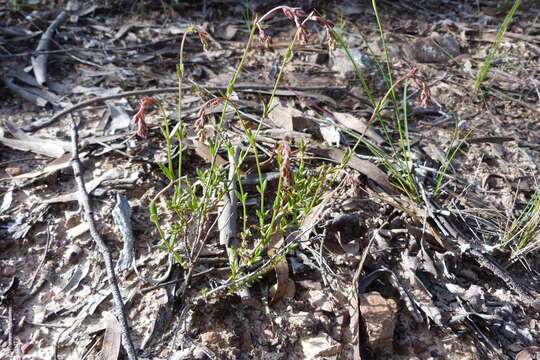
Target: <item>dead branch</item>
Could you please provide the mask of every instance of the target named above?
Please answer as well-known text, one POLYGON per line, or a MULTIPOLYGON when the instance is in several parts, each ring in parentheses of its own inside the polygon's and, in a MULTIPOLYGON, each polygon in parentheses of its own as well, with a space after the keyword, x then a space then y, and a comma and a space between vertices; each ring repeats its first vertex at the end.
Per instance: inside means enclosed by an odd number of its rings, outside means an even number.
POLYGON ((78 129, 75 120, 71 120, 71 127, 72 157, 71 161, 78 190, 80 204, 83 209, 85 218, 88 224, 91 235, 98 248, 105 263, 106 271, 114 302, 117 316, 120 324, 122 335, 122 342, 127 353, 128 359, 133 360, 138 359, 130 336, 129 327, 124 309, 124 305, 117 281, 116 275, 114 270, 111 252, 101 237, 96 226, 88 194, 85 187, 78 150, 78 129))

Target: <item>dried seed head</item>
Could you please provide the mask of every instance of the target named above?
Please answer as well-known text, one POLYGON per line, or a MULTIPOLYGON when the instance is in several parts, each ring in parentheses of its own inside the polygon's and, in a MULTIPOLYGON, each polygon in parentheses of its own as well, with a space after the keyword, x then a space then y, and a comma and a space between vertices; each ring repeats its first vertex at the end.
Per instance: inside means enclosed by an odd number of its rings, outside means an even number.
POLYGON ((307 30, 303 25, 299 24, 298 26, 297 24, 298 34, 299 38, 302 44, 306 44, 308 39, 309 32, 307 30))
POLYGON ((261 29, 259 29, 259 40, 263 45, 265 48, 269 48, 272 43, 272 38, 268 33, 261 29))
POLYGON ((299 18, 305 16, 305 13, 301 8, 297 7, 281 6, 282 10, 286 17, 290 19, 294 19, 297 24, 301 22, 299 18))
POLYGON ((413 74, 410 76, 405 76, 411 78, 412 77, 414 80, 416 84, 420 89, 420 102, 422 107, 426 107, 430 104, 431 94, 429 88, 424 80, 419 76, 417 68, 414 68, 409 72, 413 74))
POLYGON ((332 28, 335 26, 334 23, 328 20, 322 19, 321 17, 314 15, 313 15, 309 17, 309 20, 313 21, 323 26, 332 28))
POLYGON ((422 107, 428 107, 431 99, 431 94, 429 88, 426 83, 422 80, 419 80, 419 86, 421 90, 420 96, 421 104, 422 107))
POLYGON ((204 141, 205 139, 204 127, 205 121, 205 110, 202 106, 201 108, 197 114, 197 119, 194 124, 198 138, 200 141, 204 141))
POLYGON ((418 71, 418 68, 412 68, 405 76, 405 78, 409 78, 407 79, 413 78, 417 75, 418 71))

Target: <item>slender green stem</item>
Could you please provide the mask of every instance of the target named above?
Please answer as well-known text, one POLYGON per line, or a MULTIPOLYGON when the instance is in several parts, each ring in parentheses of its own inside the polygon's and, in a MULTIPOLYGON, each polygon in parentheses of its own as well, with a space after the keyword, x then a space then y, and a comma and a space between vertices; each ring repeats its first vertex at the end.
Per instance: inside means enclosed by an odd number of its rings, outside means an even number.
POLYGON ((230 82, 226 92, 226 96, 223 109, 219 123, 216 130, 215 140, 211 149, 211 154, 212 158, 210 166, 210 172, 204 190, 202 205, 198 222, 197 240, 202 236, 202 225, 208 206, 206 199, 208 198, 209 192, 212 187, 211 185, 215 182, 218 174, 216 161, 219 148, 222 142, 221 133, 230 97, 231 97, 234 90, 234 86, 238 78, 245 63, 252 46, 253 41, 256 28, 254 25, 250 34, 242 57, 230 82))
POLYGON ((472 132, 470 129, 457 146, 454 146, 456 140, 457 140, 459 133, 459 129, 458 124, 456 119, 456 124, 449 147, 446 152, 445 160, 440 169, 437 178, 437 183, 434 192, 436 196, 439 195, 442 189, 442 181, 450 166, 457 152, 462 146, 472 132))
POLYGON ((474 86, 474 90, 478 91, 482 83, 490 68, 496 53, 511 21, 522 2, 522 0, 515 0, 513 5, 500 27, 497 33, 495 41, 481 69, 476 78, 474 86))
POLYGON ((278 182, 278 187, 276 192, 276 196, 274 200, 272 216, 269 227, 266 234, 264 234, 263 239, 269 240, 270 238, 275 232, 274 226, 279 214, 280 214, 279 207, 281 203, 283 195, 283 176, 280 176, 278 182))
MULTIPOLYGON (((289 44, 287 48, 277 76, 274 82, 274 87, 271 93, 270 98, 262 116, 263 119, 267 117, 270 111, 270 107, 273 102, 278 87, 283 75, 286 66, 288 62, 292 57, 294 47, 299 38, 300 33, 300 29, 297 29, 294 36, 292 40, 289 44)), ((309 14, 304 20, 301 25, 304 26, 309 19, 312 14, 309 14)))
MULTIPOLYGON (((385 59, 387 71, 385 78, 391 90, 391 94, 392 100, 394 104, 394 109, 396 118, 400 117, 397 104, 397 97, 394 89, 392 76, 391 59, 386 42, 384 30, 379 14, 377 6, 377 0, 372 0, 372 6, 374 13, 378 26, 380 34, 380 37, 385 55, 385 59)), ((381 72, 384 74, 384 71, 381 72)))
POLYGON ((178 106, 177 111, 179 126, 179 132, 180 136, 178 137, 179 143, 178 175, 180 179, 182 176, 182 168, 183 146, 183 138, 184 134, 183 123, 183 98, 184 96, 183 85, 185 73, 184 60, 184 49, 185 43, 187 36, 191 31, 187 31, 183 34, 179 54, 179 64, 177 69, 178 85, 178 106))

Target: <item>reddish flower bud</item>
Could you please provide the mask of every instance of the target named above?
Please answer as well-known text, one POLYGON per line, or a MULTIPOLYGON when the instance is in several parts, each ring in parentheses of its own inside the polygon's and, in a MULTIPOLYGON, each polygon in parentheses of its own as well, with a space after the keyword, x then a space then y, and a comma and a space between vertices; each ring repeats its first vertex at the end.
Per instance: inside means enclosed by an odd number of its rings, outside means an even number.
POLYGON ((198 35, 204 51, 208 51, 209 47, 208 40, 207 41, 208 35, 205 31, 201 30, 199 30, 198 33, 198 35))
POLYGON ((137 113, 133 116, 133 121, 137 126, 137 135, 145 139, 147 132, 147 126, 144 120, 145 118, 145 113, 146 107, 150 105, 150 104, 154 104, 159 105, 159 101, 153 98, 144 98, 139 101, 139 109, 137 113))
POLYGON ((282 140, 278 142, 278 151, 281 156, 280 176, 282 177, 283 181, 283 185, 287 187, 292 185, 292 177, 291 162, 292 152, 291 148, 289 144, 286 140, 282 140))

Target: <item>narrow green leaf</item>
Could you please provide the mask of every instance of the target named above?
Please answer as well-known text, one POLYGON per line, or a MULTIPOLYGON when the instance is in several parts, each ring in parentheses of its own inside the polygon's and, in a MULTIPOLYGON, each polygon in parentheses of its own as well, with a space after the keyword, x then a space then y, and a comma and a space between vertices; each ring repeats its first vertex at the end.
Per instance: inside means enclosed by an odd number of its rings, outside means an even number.
POLYGON ((165 165, 163 164, 159 164, 160 169, 162 170, 165 175, 169 180, 173 180, 173 175, 169 168, 165 165))

